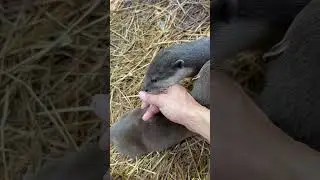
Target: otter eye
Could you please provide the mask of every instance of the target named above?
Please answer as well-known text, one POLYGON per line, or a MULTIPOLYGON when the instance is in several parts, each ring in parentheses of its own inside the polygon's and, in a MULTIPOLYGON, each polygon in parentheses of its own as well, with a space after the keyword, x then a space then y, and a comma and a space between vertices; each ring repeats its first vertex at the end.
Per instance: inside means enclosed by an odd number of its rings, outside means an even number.
POLYGON ((151 79, 151 82, 157 82, 157 79, 151 79))

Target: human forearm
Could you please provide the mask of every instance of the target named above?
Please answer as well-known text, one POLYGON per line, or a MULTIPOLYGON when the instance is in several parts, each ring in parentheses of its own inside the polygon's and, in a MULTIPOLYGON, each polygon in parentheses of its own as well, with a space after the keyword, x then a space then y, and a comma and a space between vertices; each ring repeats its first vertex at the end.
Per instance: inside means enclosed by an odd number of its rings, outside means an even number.
POLYGON ((202 136, 203 137, 210 143, 210 109, 200 105, 195 105, 190 112, 189 118, 190 118, 185 125, 188 129, 202 136))

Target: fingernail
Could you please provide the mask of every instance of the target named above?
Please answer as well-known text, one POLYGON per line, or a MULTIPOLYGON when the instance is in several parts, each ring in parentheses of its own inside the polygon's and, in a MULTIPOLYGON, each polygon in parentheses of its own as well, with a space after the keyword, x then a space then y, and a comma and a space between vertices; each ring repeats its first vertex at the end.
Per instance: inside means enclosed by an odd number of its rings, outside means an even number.
POLYGON ((148 114, 145 113, 142 118, 145 122, 146 121, 149 119, 146 119, 146 115, 148 114))

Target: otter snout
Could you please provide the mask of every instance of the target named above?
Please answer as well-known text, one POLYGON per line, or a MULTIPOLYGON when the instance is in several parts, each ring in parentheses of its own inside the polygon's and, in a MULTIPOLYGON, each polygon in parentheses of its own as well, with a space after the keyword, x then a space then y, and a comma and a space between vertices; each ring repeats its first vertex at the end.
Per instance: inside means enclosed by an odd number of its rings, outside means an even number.
POLYGON ((148 93, 152 93, 153 91, 159 89, 157 88, 156 88, 149 84, 144 84, 142 88, 142 91, 144 91, 148 93))
POLYGON ((149 85, 148 87, 149 83, 147 83, 147 80, 143 80, 145 81, 143 82, 141 90, 147 92, 151 91, 150 90, 149 85))
POLYGON ((143 88, 142 91, 149 92, 150 92, 150 89, 148 88, 143 88))

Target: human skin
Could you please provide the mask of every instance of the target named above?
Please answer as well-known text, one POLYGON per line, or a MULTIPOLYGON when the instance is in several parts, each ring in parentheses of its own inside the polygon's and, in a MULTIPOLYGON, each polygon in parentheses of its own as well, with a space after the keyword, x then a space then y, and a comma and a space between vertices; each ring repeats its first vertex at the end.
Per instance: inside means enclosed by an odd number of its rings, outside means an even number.
POLYGON ((200 135, 210 142, 210 110, 203 106, 198 103, 183 86, 177 84, 168 88, 166 93, 158 94, 157 95, 149 94, 143 91, 139 92, 139 96, 143 103, 141 108, 144 108, 149 105, 149 106, 143 117, 143 120, 147 120, 157 113, 160 112, 170 120, 173 122, 180 124, 184 126, 190 130, 200 135))

